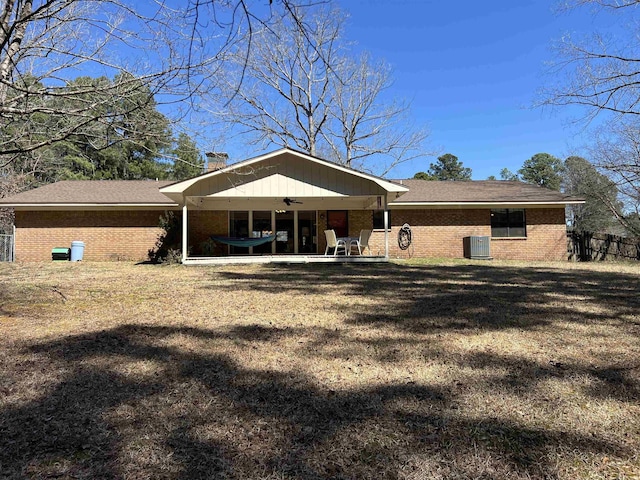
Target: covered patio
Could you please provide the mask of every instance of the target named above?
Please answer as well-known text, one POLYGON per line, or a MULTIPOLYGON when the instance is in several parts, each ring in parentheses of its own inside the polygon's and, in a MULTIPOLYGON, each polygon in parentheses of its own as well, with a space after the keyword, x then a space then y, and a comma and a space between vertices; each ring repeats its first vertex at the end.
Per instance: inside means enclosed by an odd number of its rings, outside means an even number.
MULTIPOLYGON (((200 176, 163 187, 160 191, 180 206, 182 222, 182 262, 188 265, 226 263, 265 263, 276 262, 297 263, 320 262, 384 262, 389 260, 389 226, 388 203, 409 190, 404 186, 289 149, 283 149, 275 152, 229 166, 200 176), (370 218, 375 214, 382 216, 384 235, 384 251, 371 255, 324 255, 326 245, 324 230, 334 228, 338 237, 357 237, 358 224, 348 225, 348 213, 359 212, 362 218, 370 218), (214 254, 191 254, 189 247, 193 242, 210 240, 217 243, 214 254), (243 246, 242 239, 251 239, 250 246, 243 246), (252 241, 264 238, 266 242, 252 241)), ((371 228, 370 220, 368 225, 362 222, 361 228, 371 228)))

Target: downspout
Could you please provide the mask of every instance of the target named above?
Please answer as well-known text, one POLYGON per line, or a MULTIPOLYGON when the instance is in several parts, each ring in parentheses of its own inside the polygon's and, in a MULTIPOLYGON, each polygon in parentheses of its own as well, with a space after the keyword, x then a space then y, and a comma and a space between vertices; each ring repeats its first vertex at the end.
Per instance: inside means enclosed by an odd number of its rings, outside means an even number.
POLYGON ((187 245, 188 241, 187 226, 187 217, 188 219, 187 210, 187 201, 185 197, 182 198, 184 203, 182 209, 182 263, 186 263, 185 262, 187 258, 188 250, 187 245))

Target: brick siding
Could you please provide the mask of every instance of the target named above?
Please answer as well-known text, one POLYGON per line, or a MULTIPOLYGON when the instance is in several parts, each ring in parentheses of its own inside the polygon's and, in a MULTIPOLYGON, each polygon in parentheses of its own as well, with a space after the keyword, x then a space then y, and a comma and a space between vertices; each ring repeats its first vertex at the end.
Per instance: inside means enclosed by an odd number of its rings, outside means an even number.
POLYGON ((229 228, 228 215, 228 211, 214 211, 199 210, 197 211, 188 211, 188 243, 191 254, 195 255, 218 256, 226 255, 229 248, 225 245, 211 241, 210 237, 213 235, 224 236, 228 235, 229 228))
POLYGON ((85 247, 83 259, 91 261, 120 260, 129 260, 138 261, 147 259, 149 250, 154 248, 157 240, 162 231, 158 225, 162 211, 16 211, 16 261, 44 261, 51 260, 51 249, 55 247, 70 247, 72 241, 84 241, 85 247))
POLYGON ((566 241, 566 233, 565 212, 563 208, 550 208, 546 209, 526 209, 527 239, 491 239, 491 253, 494 258, 501 259, 536 260, 555 260, 559 261, 568 259, 566 241))
MULTIPOLYGON (((84 260, 145 260, 162 232, 158 225, 162 211, 17 211, 16 216, 16 261, 50 261, 52 247, 69 247, 73 240, 85 241, 84 260)), ((490 209, 433 209, 428 210, 392 210, 391 215, 392 228, 389 232, 390 257, 395 258, 424 257, 463 258, 463 238, 469 236, 491 236, 490 209), (397 240, 399 230, 404 223, 409 223, 412 231, 412 246, 407 250, 400 250, 397 240)), ((546 208, 542 209, 526 209, 527 239, 492 239, 490 247, 492 257, 499 259, 540 260, 563 260, 567 258, 564 208, 546 208)), ((226 247, 209 241, 210 235, 228 235, 228 213, 224 211, 201 211, 190 211, 188 221, 189 231, 188 246, 193 255, 226 255, 226 247)), ((371 229, 373 222, 372 211, 349 211, 349 236, 357 237, 361 229, 371 229)), ((384 255, 384 230, 375 230, 370 241, 372 255, 384 255)), ((318 252, 323 254, 326 244, 325 235, 327 212, 320 210, 318 228, 318 252)))
MULTIPOLYGON (((392 227, 389 234, 390 257, 395 258, 424 257, 459 258, 464 257, 463 238, 469 236, 491 236, 490 209, 435 209, 431 210, 395 210, 391 212, 392 227), (397 242, 399 230, 405 222, 411 226, 412 243, 408 250, 400 250, 397 242)), ((564 209, 560 208, 526 209, 527 239, 491 238, 490 251, 492 257, 498 259, 529 260, 566 260, 566 229, 564 209)), ((378 230, 373 233, 370 245, 374 254, 384 254, 384 231, 378 230)))

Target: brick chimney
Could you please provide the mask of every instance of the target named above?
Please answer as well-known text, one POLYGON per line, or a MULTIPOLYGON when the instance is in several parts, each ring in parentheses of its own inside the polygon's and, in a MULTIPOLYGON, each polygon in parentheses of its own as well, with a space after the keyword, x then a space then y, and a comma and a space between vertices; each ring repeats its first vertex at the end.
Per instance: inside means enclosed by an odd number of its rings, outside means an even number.
POLYGON ((221 152, 206 152, 205 154, 207 158, 207 172, 215 171, 226 167, 227 163, 229 157, 227 153, 221 152))

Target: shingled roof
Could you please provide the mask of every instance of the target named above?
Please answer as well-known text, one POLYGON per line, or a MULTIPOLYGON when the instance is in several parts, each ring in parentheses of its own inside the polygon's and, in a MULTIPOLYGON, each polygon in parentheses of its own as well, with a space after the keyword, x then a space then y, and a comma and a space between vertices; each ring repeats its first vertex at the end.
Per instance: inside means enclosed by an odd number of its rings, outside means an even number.
POLYGON ((537 186, 516 181, 432 181, 411 179, 395 181, 409 188, 409 191, 391 203, 391 205, 419 204, 494 204, 498 203, 515 204, 553 204, 582 203, 582 199, 569 196, 562 193, 537 186))
POLYGON ((136 180, 107 180, 95 181, 69 180, 50 184, 9 197, 0 199, 0 204, 19 205, 53 204, 66 205, 136 205, 140 204, 164 206, 177 205, 159 191, 160 188, 173 183, 168 181, 136 180))
MULTIPOLYGON (((580 203, 582 199, 568 196, 559 192, 520 182, 499 181, 430 181, 410 179, 394 181, 409 188, 408 192, 391 202, 392 206, 467 204, 555 204, 580 203)), ((120 205, 178 206, 158 190, 172 183, 168 181, 145 181, 102 180, 101 181, 62 181, 18 194, 8 198, 0 199, 0 205, 14 206, 97 205, 105 206, 120 205)))

